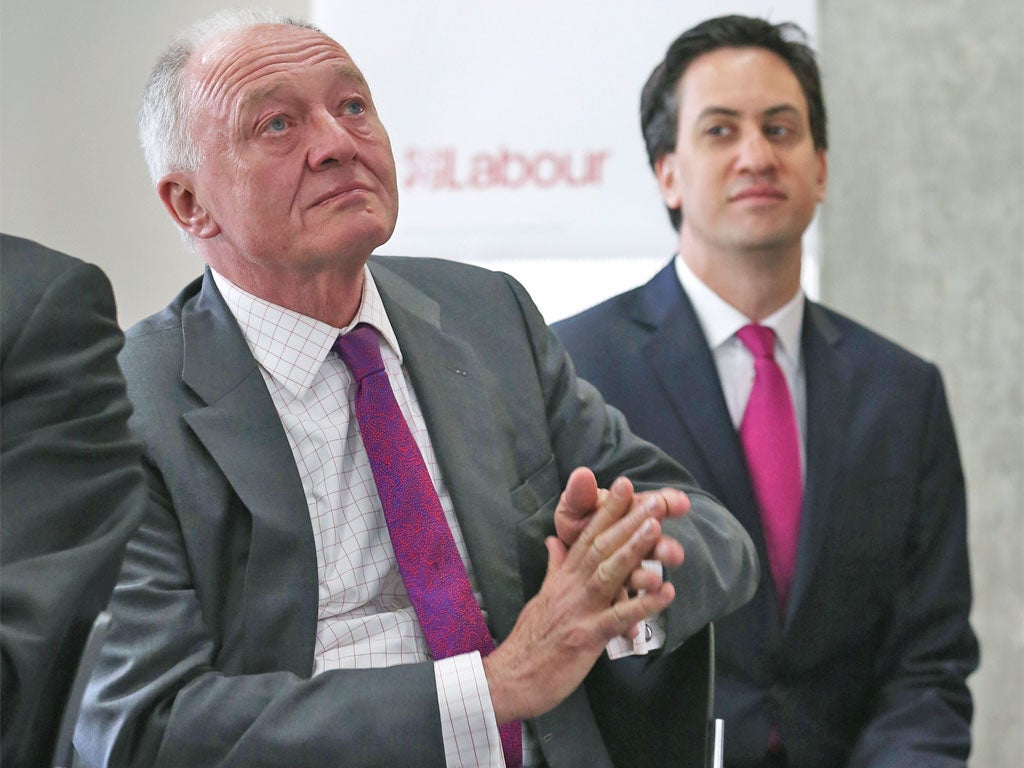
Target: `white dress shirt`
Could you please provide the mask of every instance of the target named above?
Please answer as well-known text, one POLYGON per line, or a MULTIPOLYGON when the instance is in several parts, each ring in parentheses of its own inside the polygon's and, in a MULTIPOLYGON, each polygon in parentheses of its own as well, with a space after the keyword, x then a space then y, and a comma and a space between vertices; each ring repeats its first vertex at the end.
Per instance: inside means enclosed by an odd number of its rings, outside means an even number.
MULTIPOLYGON (((681 256, 677 255, 674 261, 677 275, 691 302, 713 356, 733 425, 738 431, 753 386, 754 374, 754 356, 735 334, 744 326, 754 322, 715 293, 694 274, 681 256)), ((806 471, 806 385, 801 346, 801 336, 805 299, 802 289, 798 289, 796 295, 778 310, 759 323, 775 331, 775 357, 785 376, 793 402, 799 428, 802 477, 806 471)))
MULTIPOLYGON (((367 455, 354 416, 352 376, 331 348, 338 336, 362 322, 373 326, 385 341, 381 348, 385 369, 400 408, 419 447, 479 603, 472 566, 415 394, 402 366, 401 350, 370 272, 364 268, 363 297, 352 324, 340 329, 258 298, 213 271, 215 281, 255 357, 286 432, 306 496, 316 547, 319 593, 316 651, 311 665, 314 675, 329 669, 381 667, 429 660, 425 638, 400 576, 367 455)), ((504 766, 498 729, 479 652, 435 661, 434 671, 448 766, 504 766)), ((523 760, 529 760, 533 744, 525 743, 523 760)))

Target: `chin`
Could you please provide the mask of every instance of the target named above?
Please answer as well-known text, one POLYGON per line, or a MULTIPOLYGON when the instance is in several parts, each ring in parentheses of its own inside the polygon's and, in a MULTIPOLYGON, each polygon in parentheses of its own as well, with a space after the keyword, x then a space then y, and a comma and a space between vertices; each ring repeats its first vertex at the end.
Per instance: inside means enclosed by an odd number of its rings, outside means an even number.
POLYGON ((382 230, 354 233, 350 230, 335 236, 326 236, 318 239, 305 251, 314 258, 327 264, 333 263, 357 261, 361 263, 365 262, 373 251, 390 238, 390 232, 382 230))

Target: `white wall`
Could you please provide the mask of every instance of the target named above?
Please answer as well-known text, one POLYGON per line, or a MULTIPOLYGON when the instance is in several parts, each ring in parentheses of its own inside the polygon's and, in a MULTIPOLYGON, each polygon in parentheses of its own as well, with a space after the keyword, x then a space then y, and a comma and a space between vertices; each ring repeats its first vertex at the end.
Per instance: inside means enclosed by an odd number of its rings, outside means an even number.
MULTIPOLYGON (((813 36, 816 25, 814 0, 689 0, 646 0, 642 3, 594 2, 590 0, 520 0, 514 3, 469 3, 445 0, 424 4, 387 0, 366 3, 314 0, 313 19, 345 45, 370 82, 376 105, 389 131, 399 173, 401 207, 396 233, 380 252, 456 259, 510 272, 524 283, 549 322, 557 320, 649 279, 673 255, 677 242, 648 163, 639 125, 639 90, 676 35, 704 18, 725 13, 768 14, 770 19, 796 21, 813 36)), ((808 236, 808 290, 817 295, 814 235, 808 236)))

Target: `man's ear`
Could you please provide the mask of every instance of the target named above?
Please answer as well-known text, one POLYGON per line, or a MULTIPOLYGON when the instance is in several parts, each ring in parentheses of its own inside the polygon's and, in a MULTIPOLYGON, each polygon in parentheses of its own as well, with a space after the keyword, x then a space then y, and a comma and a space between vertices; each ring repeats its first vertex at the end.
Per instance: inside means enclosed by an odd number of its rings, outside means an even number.
POLYGON ((682 201, 678 189, 678 172, 676 153, 667 153, 662 155, 655 161, 654 170, 664 202, 669 209, 680 209, 682 201))
POLYGON ((817 200, 820 203, 824 202, 826 195, 828 169, 827 166, 827 152, 823 149, 817 151, 819 166, 817 184, 818 191, 817 200))
POLYGON ((176 171, 163 176, 157 184, 158 195, 174 221, 186 232, 193 237, 202 239, 214 237, 220 233, 219 227, 208 210, 199 202, 194 191, 190 175, 181 171, 176 171))

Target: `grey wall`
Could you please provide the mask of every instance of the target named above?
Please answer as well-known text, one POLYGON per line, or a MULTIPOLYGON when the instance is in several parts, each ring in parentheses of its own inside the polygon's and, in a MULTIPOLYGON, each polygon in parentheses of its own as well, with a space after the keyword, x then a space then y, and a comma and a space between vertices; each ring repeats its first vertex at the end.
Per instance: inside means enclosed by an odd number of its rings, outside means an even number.
MULTIPOLYGON (((977 701, 975 767, 1018 768, 1024 764, 1024 534, 1024 412, 1021 387, 1024 347, 1023 125, 1024 25, 1020 0, 922 0, 850 2, 820 0, 820 37, 832 123, 831 180, 822 231, 822 295, 825 300, 940 364, 946 377, 967 473, 976 597, 975 623, 982 640, 983 666, 972 682, 977 701)), ((201 266, 184 248, 151 189, 134 134, 135 109, 148 69, 173 34, 187 23, 232 2, 180 0, 176 2, 2 0, 0 7, 0 229, 40 240, 102 266, 113 279, 124 326, 162 307, 201 266)), ((284 12, 307 15, 307 2, 280 0, 273 5, 284 12)))
POLYGON ((974 623, 982 644, 982 665, 972 681, 976 702, 974 767, 1018 768, 1024 764, 1024 528, 1024 408, 1022 404, 1024 305, 1024 13, 1020 0, 908 0, 904 3, 819 1, 820 42, 831 127, 829 195, 823 212, 821 298, 941 365, 957 427, 968 486, 971 552, 975 590, 974 623))

